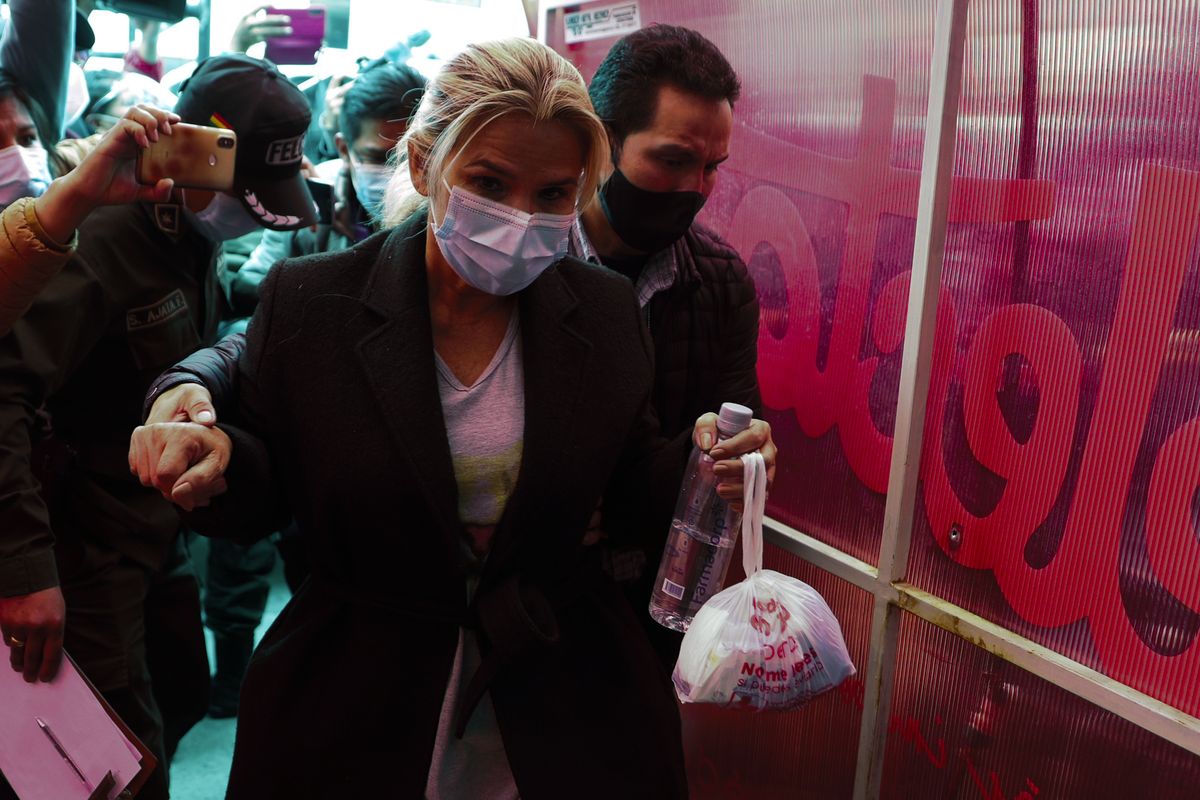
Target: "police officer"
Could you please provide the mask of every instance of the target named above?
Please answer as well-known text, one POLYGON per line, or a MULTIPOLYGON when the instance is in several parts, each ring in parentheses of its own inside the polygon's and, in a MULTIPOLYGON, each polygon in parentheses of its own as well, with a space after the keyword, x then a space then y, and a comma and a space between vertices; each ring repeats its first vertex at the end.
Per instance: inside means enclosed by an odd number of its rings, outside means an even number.
MULTIPOLYGON (((256 228, 296 229, 316 222, 313 203, 300 172, 304 136, 312 115, 301 93, 269 63, 237 54, 206 59, 184 86, 175 112, 185 122, 232 128, 238 136, 234 188, 227 194, 176 189, 166 201, 164 186, 155 187, 157 202, 146 202, 146 192, 130 193, 144 202, 99 208, 80 224, 72 256, 0 345, 0 626, 14 667, 29 680, 53 678, 64 646, 122 718, 159 757, 161 766, 141 797, 166 798, 167 784, 163 723, 146 662, 147 595, 151 584, 178 563, 179 520, 169 501, 132 478, 126 452, 130 431, 139 423, 142 400, 153 378, 181 357, 212 340, 220 312, 216 275, 221 242, 256 228), (45 409, 48 425, 40 424, 39 409, 45 409)), ((36 208, 21 206, 33 237, 67 254, 70 229, 51 231, 39 224, 36 208)), ((165 629, 200 634, 198 605, 165 629)), ((149 120, 146 136, 161 135, 149 120)))
MULTIPOLYGON (((653 403, 664 435, 678 441, 691 436, 696 417, 731 400, 759 411, 761 404, 756 372, 759 308, 754 284, 739 254, 716 233, 694 219, 716 187, 720 165, 728 158, 733 125, 733 108, 740 95, 740 81, 729 62, 712 41, 685 27, 655 24, 619 40, 605 56, 588 86, 594 109, 607 126, 612 147, 611 171, 593 202, 583 210, 571 251, 623 274, 632 281, 654 342, 656 378, 653 403)), ((668 670, 673 669, 682 637, 653 623, 646 611, 667 530, 644 528, 654 513, 621 518, 605 512, 601 523, 608 536, 610 573, 622 584, 668 670), (628 542, 654 542, 649 548, 628 542)), ((769 457, 775 452, 767 423, 755 420, 753 434, 769 457)), ((724 446, 709 451, 720 460, 743 450, 724 446)), ((669 508, 674 497, 652 498, 657 508, 669 508)))

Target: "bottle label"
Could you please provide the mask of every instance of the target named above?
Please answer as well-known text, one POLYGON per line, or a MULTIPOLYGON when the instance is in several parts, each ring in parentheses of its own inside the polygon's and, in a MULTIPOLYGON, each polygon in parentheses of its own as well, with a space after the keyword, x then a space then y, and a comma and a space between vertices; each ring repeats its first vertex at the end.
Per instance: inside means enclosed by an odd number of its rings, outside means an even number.
POLYGON ((674 582, 669 579, 664 579, 662 587, 663 593, 678 600, 683 598, 685 591, 685 587, 674 582))

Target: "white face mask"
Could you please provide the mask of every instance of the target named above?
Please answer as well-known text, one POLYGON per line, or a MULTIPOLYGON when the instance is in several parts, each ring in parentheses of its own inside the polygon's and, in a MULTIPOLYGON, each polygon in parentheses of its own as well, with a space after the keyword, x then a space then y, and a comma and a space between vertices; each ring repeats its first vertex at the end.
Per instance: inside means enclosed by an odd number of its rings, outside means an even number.
POLYGON ((458 275, 471 286, 489 294, 501 296, 514 294, 527 287, 543 272, 567 253, 569 231, 575 219, 574 214, 562 215, 543 213, 529 214, 467 192, 454 186, 441 224, 434 223, 434 232, 443 255, 458 275))
POLYGON ((68 73, 68 89, 65 104, 64 126, 69 126, 79 119, 89 102, 89 94, 84 71, 78 64, 71 64, 68 73))
POLYGON ((217 192, 210 203, 201 212, 193 212, 185 207, 185 213, 193 229, 212 242, 221 242, 234 239, 256 230, 259 226, 253 217, 247 212, 239 201, 223 193, 217 192))
POLYGON ((352 174, 351 178, 356 196, 360 204, 373 219, 379 219, 382 214, 383 205, 388 185, 394 171, 386 165, 368 164, 352 160, 352 174))
POLYGON ((46 150, 39 145, 28 147, 15 145, 0 149, 0 207, 5 207, 22 197, 38 197, 46 191, 51 181, 46 150))

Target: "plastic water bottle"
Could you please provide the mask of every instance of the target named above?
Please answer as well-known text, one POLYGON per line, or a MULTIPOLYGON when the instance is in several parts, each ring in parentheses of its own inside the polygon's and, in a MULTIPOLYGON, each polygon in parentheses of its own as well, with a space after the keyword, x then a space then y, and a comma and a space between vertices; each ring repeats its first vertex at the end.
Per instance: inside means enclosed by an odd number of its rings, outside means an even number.
MULTIPOLYGON (((696 446, 690 457, 668 537, 652 593, 649 609, 653 619, 661 625, 679 631, 686 631, 696 613, 707 599, 722 589, 739 529, 741 514, 733 510, 716 492, 718 482, 713 472, 714 460, 696 446)), ((717 424, 719 442, 747 429, 754 413, 747 407, 733 403, 724 403, 721 408, 717 424)))

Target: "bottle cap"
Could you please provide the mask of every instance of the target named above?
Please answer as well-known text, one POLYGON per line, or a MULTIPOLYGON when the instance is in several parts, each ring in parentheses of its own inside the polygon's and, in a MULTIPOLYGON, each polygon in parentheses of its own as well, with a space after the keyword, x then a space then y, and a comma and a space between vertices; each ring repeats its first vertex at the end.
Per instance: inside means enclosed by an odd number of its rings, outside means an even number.
POLYGON ((748 407, 735 403, 726 402, 722 404, 717 423, 718 430, 728 438, 748 428, 753 418, 753 411, 748 407))

